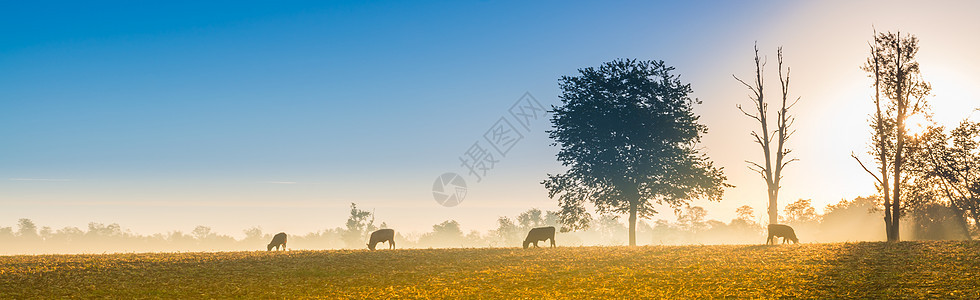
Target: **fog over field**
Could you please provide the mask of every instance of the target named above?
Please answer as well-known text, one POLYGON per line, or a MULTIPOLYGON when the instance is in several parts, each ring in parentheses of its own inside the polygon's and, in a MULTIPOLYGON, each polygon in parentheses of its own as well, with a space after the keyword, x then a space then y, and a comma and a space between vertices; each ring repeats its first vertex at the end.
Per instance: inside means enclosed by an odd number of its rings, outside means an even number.
MULTIPOLYGON (((111 253, 222 251, 263 251, 275 232, 256 227, 244 229, 241 238, 214 232, 208 226, 198 226, 191 231, 172 231, 150 235, 135 234, 117 224, 90 223, 87 228, 52 228, 23 218, 15 227, 0 227, 0 241, 6 245, 0 254, 111 253)), ((705 219, 703 208, 693 207, 680 212, 680 217, 673 221, 641 222, 637 233, 639 245, 673 245, 764 244, 766 237, 765 228, 747 214, 726 222, 705 219)), ((395 232, 395 248, 448 248, 521 247, 527 231, 532 227, 558 226, 553 212, 531 209, 518 215, 498 218, 498 228, 488 231, 464 231, 458 221, 447 221, 433 225, 430 231, 395 232)), ((850 201, 844 201, 826 209, 828 213, 815 215, 811 206, 801 206, 800 211, 786 212, 790 217, 784 221, 794 227, 801 243, 828 243, 884 240, 884 228, 881 224, 881 211, 874 211, 870 199, 861 198, 850 201)), ((371 220, 368 212, 355 207, 362 217, 349 219, 350 227, 343 226, 312 232, 288 233, 287 250, 365 249, 371 231, 388 225, 381 220, 371 220)), ((555 234, 557 247, 582 246, 619 246, 627 244, 627 226, 616 217, 600 217, 589 230, 555 234)), ((966 239, 963 229, 950 222, 919 222, 906 224, 902 231, 910 240, 966 239)), ((389 249, 388 243, 381 243, 376 248, 389 249)), ((539 242, 540 247, 549 247, 549 242, 539 242)))

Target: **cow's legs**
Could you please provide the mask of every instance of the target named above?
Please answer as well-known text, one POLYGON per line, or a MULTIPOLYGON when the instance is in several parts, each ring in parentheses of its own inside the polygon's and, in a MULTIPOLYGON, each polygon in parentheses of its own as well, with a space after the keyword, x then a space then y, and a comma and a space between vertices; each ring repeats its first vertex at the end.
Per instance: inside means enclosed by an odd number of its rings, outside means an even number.
POLYGON ((555 241, 554 237, 552 237, 550 238, 551 246, 551 247, 555 247, 556 245, 555 246, 555 241))

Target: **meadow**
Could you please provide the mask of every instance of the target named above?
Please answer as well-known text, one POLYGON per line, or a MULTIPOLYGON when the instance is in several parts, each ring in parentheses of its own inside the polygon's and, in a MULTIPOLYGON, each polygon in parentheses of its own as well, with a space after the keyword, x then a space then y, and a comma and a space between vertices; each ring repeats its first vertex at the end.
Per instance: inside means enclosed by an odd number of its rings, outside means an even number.
POLYGON ((804 298, 954 298, 977 299, 980 294, 980 242, 871 242, 830 244, 606 247, 504 248, 292 251, 275 252, 153 253, 74 255, 0 256, 0 298, 207 298, 519 298, 596 298, 804 298))

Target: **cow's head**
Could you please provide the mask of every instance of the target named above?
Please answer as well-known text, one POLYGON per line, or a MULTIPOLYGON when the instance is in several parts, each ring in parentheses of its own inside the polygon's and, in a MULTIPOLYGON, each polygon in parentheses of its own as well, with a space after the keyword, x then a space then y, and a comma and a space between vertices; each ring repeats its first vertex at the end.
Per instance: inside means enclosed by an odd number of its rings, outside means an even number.
POLYGON ((271 243, 267 245, 267 251, 271 251, 274 247, 274 244, 271 243))
POLYGON ((370 250, 375 250, 376 244, 377 243, 368 243, 367 245, 370 250))
POLYGON ((526 240, 523 243, 523 248, 526 249, 528 248, 531 243, 530 241, 526 240))

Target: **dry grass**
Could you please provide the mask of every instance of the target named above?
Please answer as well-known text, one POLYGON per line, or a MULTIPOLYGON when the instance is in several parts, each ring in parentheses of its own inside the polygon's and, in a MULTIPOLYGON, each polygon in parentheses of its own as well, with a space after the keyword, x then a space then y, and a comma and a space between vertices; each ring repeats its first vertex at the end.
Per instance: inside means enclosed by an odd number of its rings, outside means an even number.
POLYGON ((596 298, 723 298, 956 298, 977 299, 980 294, 980 242, 918 242, 876 243, 782 245, 778 246, 734 246, 563 247, 551 249, 435 249, 256 252, 14 256, 0 257, 0 298, 131 297, 194 298, 298 298, 313 297, 370 299, 398 297, 419 298, 596 298))

